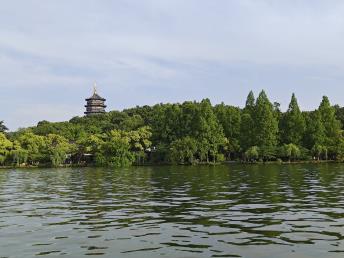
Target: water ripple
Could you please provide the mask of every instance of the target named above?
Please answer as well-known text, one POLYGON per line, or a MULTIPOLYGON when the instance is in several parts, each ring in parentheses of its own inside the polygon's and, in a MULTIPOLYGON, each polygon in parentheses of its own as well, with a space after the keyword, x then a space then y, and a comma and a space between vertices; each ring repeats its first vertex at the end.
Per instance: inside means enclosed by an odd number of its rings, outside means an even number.
POLYGON ((39 256, 80 257, 86 256, 117 257, 264 257, 342 257, 344 250, 344 164, 325 164, 323 165, 256 165, 236 165, 209 167, 144 167, 114 170, 89 168, 81 169, 36 169, 0 170, 0 257, 35 257, 39 256))

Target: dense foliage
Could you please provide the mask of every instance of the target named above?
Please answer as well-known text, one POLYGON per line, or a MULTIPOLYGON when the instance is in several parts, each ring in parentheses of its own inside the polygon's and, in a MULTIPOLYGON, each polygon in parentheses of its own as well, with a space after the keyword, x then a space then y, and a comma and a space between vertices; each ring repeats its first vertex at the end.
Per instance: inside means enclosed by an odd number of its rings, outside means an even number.
POLYGON ((200 102, 185 102, 181 104, 160 104, 153 106, 137 107, 121 111, 112 111, 101 115, 85 117, 74 117, 70 121, 54 123, 42 121, 35 127, 21 129, 15 132, 6 133, 7 128, 0 121, 0 165, 45 165, 58 166, 64 164, 90 164, 102 166, 128 166, 133 164, 154 163, 173 163, 180 164, 213 163, 229 160, 240 160, 248 162, 280 160, 286 161, 305 160, 344 160, 344 141, 342 130, 344 119, 344 108, 331 105, 327 97, 324 97, 318 109, 310 112, 302 112, 293 93, 288 109, 284 114, 280 111, 278 103, 272 103, 263 90, 255 100, 253 92, 249 92, 244 109, 223 104, 212 106, 209 100, 205 99, 200 102))

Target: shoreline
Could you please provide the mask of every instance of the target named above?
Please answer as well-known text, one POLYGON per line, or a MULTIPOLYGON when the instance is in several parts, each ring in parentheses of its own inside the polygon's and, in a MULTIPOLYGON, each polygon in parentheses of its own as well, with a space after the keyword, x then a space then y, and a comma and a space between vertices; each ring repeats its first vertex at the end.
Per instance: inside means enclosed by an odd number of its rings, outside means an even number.
MULTIPOLYGON (((133 165, 128 167, 161 166, 213 166, 229 164, 255 165, 285 165, 308 164, 316 164, 343 163, 342 161, 328 160, 313 160, 309 161, 281 161, 283 162, 278 161, 254 162, 232 161, 227 161, 216 163, 207 163, 187 164, 183 164, 161 163, 149 163, 138 165, 133 165)), ((24 168, 28 169, 33 168, 31 169, 40 168, 93 168, 91 167, 98 168, 107 168, 106 166, 84 165, 70 165, 63 165, 56 167, 47 165, 35 166, 31 165, 19 166, 0 166, 0 169, 17 169, 24 168)), ((109 168, 121 168, 119 167, 108 167, 109 168)))

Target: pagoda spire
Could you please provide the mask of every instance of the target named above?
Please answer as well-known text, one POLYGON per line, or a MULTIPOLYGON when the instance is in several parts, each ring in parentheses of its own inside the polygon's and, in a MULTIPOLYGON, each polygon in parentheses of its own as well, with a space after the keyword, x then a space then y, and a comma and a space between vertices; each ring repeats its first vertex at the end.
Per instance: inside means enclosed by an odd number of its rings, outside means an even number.
POLYGON ((93 94, 97 94, 97 85, 95 81, 94 83, 93 90, 93 94))

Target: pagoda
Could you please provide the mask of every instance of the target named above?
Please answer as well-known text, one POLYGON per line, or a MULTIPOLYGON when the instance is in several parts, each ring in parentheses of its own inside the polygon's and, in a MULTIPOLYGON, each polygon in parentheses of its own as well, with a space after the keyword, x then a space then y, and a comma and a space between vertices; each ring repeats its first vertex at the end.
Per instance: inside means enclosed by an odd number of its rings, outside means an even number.
POLYGON ((86 116, 96 115, 105 113, 105 107, 106 109, 105 101, 107 100, 101 97, 97 94, 96 83, 94 85, 94 89, 93 94, 91 97, 86 99, 87 104, 85 106, 87 111, 83 112, 87 115, 86 116))

